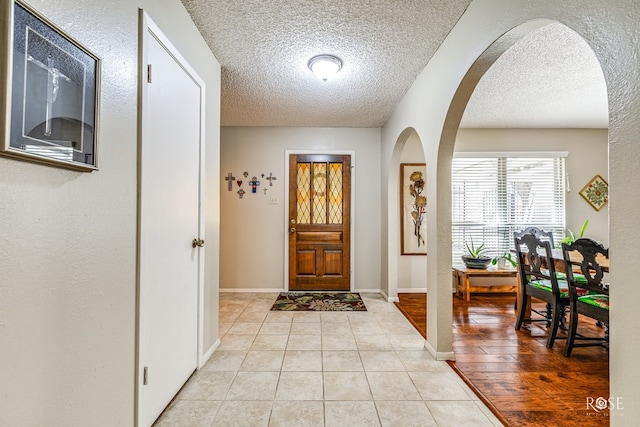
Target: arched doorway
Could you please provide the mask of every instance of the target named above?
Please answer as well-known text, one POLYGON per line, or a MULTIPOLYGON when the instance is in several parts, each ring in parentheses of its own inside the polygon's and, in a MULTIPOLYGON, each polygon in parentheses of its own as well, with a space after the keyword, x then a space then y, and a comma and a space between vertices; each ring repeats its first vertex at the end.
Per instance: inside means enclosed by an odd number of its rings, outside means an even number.
MULTIPOLYGON (((424 153, 419 135, 413 128, 408 128, 399 136, 393 151, 391 165, 389 172, 388 187, 389 201, 388 205, 389 233, 392 237, 389 242, 388 259, 388 288, 387 301, 398 301, 398 292, 426 292, 426 222, 423 217, 416 219, 411 215, 417 215, 414 196, 407 194, 408 171, 416 170, 426 176, 424 172, 426 165, 424 153), (415 229, 419 231, 420 236, 414 234, 415 229)), ((424 216, 426 208, 421 208, 420 212, 424 216)))
MULTIPOLYGON (((448 280, 451 276, 451 170, 450 166, 456 139, 465 109, 480 80, 496 61, 511 47, 524 37, 556 22, 548 19, 536 19, 512 28, 496 40, 470 65, 466 73, 460 80, 443 117, 443 124, 434 129, 433 124, 438 122, 436 110, 434 106, 423 104, 424 111, 415 108, 402 110, 409 118, 401 121, 417 122, 413 128, 404 128, 394 144, 392 161, 389 167, 389 175, 393 179, 393 170, 399 162, 398 157, 398 141, 405 141, 407 129, 415 129, 421 133, 421 139, 428 163, 434 166, 428 173, 428 194, 431 217, 428 248, 432 244, 430 251, 427 288, 434 298, 429 303, 428 339, 426 346, 438 359, 453 358, 453 353, 449 352, 451 339, 450 326, 451 313, 447 312, 450 305, 451 297, 448 280), (420 119, 420 114, 430 114, 429 120, 420 119), (424 123, 432 124, 431 128, 420 125, 424 123)), ((391 255, 397 248, 393 238, 394 217, 393 212, 398 202, 393 196, 397 184, 390 180, 389 195, 389 255, 389 277, 391 282, 398 275, 394 273, 397 265, 391 255)), ((427 68, 423 74, 425 82, 435 74, 442 73, 442 60, 433 69, 427 68)), ((574 221, 579 226, 583 219, 578 215, 574 221)), ((597 69, 599 64, 594 59, 597 69)), ((419 79, 420 87, 424 84, 419 79)), ((569 222, 570 227, 577 227, 569 222)), ((602 71, 598 70, 601 79, 602 71)), ((606 105, 602 110, 607 111, 606 105)), ((602 99, 606 100, 606 94, 602 99)))
POLYGON ((584 221, 588 220, 591 226, 586 236, 608 245, 608 212, 595 210, 580 195, 580 189, 597 174, 608 175, 608 116, 607 93, 603 72, 592 49, 577 33, 560 23, 547 20, 536 20, 512 29, 485 51, 472 66, 458 88, 445 120, 445 128, 440 145, 440 160, 449 165, 453 154, 467 157, 516 158, 533 157, 537 154, 555 153, 567 157, 561 179, 567 191, 562 195, 567 220, 565 229, 578 230, 584 221))
MULTIPOLYGON (((637 26, 638 9, 620 1, 603 10, 601 2, 591 1, 572 6, 546 0, 516 7, 507 0, 487 2, 473 2, 416 80, 383 128, 383 168, 388 168, 391 152, 399 135, 408 127, 416 128, 421 137, 429 168, 427 181, 430 213, 428 217, 428 290, 433 306, 429 305, 429 327, 426 346, 437 359, 452 357, 451 348, 451 259, 451 181, 449 164, 459 123, 469 95, 461 103, 459 97, 452 103, 462 81, 470 94, 478 80, 469 82, 465 75, 487 49, 496 53, 494 42, 506 36, 513 39, 499 50, 503 52, 523 35, 552 21, 537 21, 543 16, 555 19, 573 29, 589 43, 599 60, 607 83, 610 122, 608 131, 610 194, 609 204, 611 261, 614 266, 610 279, 619 284, 611 293, 611 301, 617 308, 611 318, 611 327, 618 332, 611 336, 612 349, 617 352, 610 365, 611 396, 624 396, 625 401, 637 401, 634 349, 638 346, 631 339, 638 328, 638 319, 634 317, 631 302, 638 292, 633 283, 634 265, 631 257, 625 256, 637 233, 637 221, 633 220, 638 207, 638 199, 629 196, 638 185, 637 160, 640 148, 636 136, 640 129, 640 124, 637 120, 638 100, 634 89, 638 80, 637 42, 632 36, 637 26), (459 109, 454 120, 444 120, 452 117, 450 108, 459 109), (517 34, 510 32, 518 26, 517 34)), ((624 405, 624 419, 637 415, 637 405, 624 405)), ((485 58, 484 71, 494 62, 485 58)), ((618 425, 621 420, 612 418, 611 423, 618 425)))
MULTIPOLYGON (((566 228, 578 229, 585 216, 593 218, 596 223, 589 236, 608 243, 608 215, 590 210, 590 206, 580 199, 579 190, 595 173, 608 173, 608 104, 603 72, 595 55, 582 37, 563 25, 548 20, 536 20, 515 28, 499 39, 485 51, 471 67, 459 85, 447 114, 438 154, 439 175, 451 186, 452 157, 455 160, 456 152, 465 151, 475 154, 478 158, 491 157, 507 158, 534 156, 535 153, 565 150, 568 153, 566 163, 568 190, 573 184, 573 191, 565 194, 566 228), (593 87, 572 84, 581 80, 575 72, 569 74, 566 67, 545 67, 545 59, 551 52, 544 52, 548 42, 553 35, 553 44, 559 37, 566 42, 567 52, 562 52, 562 46, 551 46, 554 55, 575 56, 577 52, 587 52, 587 64, 576 64, 578 71, 592 73, 593 87), (543 94, 533 88, 526 78, 520 80, 516 69, 507 74, 509 61, 528 61, 530 76, 537 86, 552 93, 543 94), (578 102, 573 109, 583 116, 553 113, 557 94, 553 91, 562 91, 562 101, 578 102), (581 91, 587 92, 591 101, 599 103, 599 117, 586 117, 586 122, 596 123, 589 130, 584 117, 590 115, 581 105, 581 91), (537 114, 537 117, 518 117, 517 105, 525 103, 534 109, 529 114, 537 114), (482 124, 482 115, 493 108, 497 111, 489 124, 482 124), (541 107, 539 102, 530 98, 535 94, 545 105, 541 107), (490 98, 501 100, 497 108, 490 98), (514 51, 528 56, 524 58, 512 54, 514 51), (600 162, 593 163, 588 160, 597 157, 600 162), (568 100, 575 93, 575 100, 568 100), (547 108, 536 113, 535 109, 547 108), (536 63, 536 55, 542 55, 536 63), (485 80, 491 82, 483 87, 485 80), (515 75, 513 81, 506 81, 515 75)), ((451 220, 453 189, 438 201, 446 201, 450 213, 445 220, 451 220)), ((446 236, 449 248, 438 247, 451 253, 451 236, 446 236)), ((482 369, 493 370, 487 361, 482 369)), ((464 341, 454 337, 454 354, 457 342, 464 341)), ((544 364, 537 368, 544 375, 544 364)))

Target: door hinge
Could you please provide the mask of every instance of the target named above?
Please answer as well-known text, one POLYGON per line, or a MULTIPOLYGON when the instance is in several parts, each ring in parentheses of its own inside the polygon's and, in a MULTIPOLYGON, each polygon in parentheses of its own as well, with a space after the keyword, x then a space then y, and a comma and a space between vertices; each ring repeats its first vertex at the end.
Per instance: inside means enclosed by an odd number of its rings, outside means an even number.
POLYGON ((149 64, 147 66, 147 79, 148 83, 152 83, 152 66, 153 65, 149 64))
POLYGON ((143 369, 143 385, 147 385, 148 383, 148 368, 146 365, 143 369))

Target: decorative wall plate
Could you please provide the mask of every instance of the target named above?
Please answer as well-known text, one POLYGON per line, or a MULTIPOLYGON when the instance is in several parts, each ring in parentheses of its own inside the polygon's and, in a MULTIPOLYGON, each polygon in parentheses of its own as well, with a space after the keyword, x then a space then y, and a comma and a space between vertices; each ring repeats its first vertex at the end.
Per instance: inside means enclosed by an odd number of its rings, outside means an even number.
POLYGON ((599 175, 595 175, 592 179, 580 192, 580 195, 598 212, 608 201, 608 183, 599 175))

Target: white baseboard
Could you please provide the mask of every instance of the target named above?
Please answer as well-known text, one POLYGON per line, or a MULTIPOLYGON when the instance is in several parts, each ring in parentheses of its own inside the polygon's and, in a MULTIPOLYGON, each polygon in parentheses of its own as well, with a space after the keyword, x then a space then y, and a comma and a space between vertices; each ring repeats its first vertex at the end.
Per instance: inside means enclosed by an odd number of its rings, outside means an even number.
POLYGON ((448 352, 437 352, 431 345, 428 341, 425 341, 425 345, 424 346, 427 351, 434 357, 434 359, 441 361, 451 360, 455 360, 455 356, 453 352, 454 351, 448 352))
POLYGON ((382 294, 382 291, 379 289, 355 289, 354 292, 363 293, 367 293, 382 294))
MULTIPOLYGON (((272 288, 220 288, 219 291, 221 293, 264 293, 287 292, 282 288, 278 289, 272 288)), ((394 301, 389 301, 389 297, 382 291, 379 289, 357 289, 352 292, 365 293, 381 294, 384 298, 390 302, 394 301)), ((391 298, 391 300, 399 301, 397 298, 391 298)))
POLYGON ((284 288, 220 288, 218 292, 237 293, 267 293, 284 292, 284 288))
POLYGON ((398 291, 398 293, 425 293, 427 292, 427 288, 399 288, 398 291))
POLYGON ((390 303, 397 302, 399 302, 399 298, 395 297, 390 297, 382 290, 378 290, 379 294, 383 297, 384 300, 390 303))

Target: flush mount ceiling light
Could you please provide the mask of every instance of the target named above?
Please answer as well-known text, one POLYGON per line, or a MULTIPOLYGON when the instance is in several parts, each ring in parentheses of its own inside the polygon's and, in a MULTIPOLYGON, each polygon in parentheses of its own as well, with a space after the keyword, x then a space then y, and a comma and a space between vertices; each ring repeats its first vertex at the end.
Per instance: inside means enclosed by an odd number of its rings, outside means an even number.
POLYGON ((342 67, 342 61, 334 55, 323 54, 312 57, 309 61, 308 64, 309 69, 313 72, 314 75, 325 82, 330 78, 332 78, 342 67))

